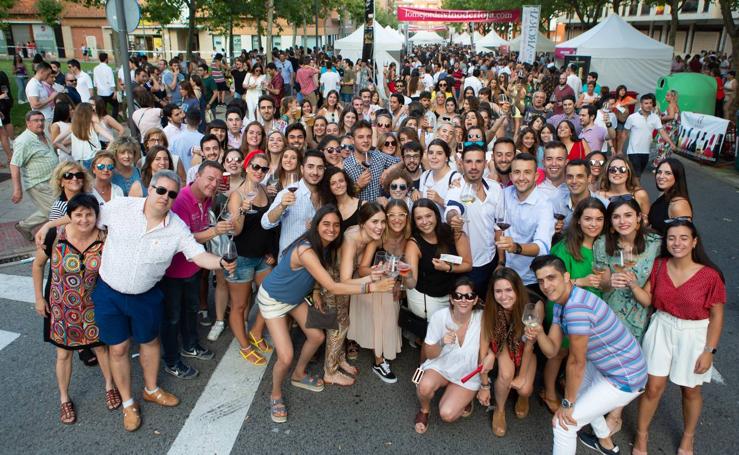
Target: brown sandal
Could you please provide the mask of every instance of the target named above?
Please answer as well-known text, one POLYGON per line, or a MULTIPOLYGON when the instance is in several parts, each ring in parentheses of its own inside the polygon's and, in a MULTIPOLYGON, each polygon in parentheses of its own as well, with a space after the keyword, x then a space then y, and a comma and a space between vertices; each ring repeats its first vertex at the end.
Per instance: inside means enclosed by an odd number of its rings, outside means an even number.
POLYGON ((68 401, 61 404, 60 415, 60 419, 61 423, 68 425, 76 423, 76 412, 72 401, 68 401))
POLYGON ((430 412, 424 412, 420 409, 415 416, 415 431, 420 434, 424 434, 428 428, 428 421, 430 412), (422 425, 421 429, 418 425, 422 425))
POLYGON ((120 407, 122 403, 122 399, 119 392, 117 388, 114 387, 113 389, 106 391, 105 396, 105 400, 107 408, 111 411, 116 409, 120 407))
POLYGON ((544 389, 542 389, 538 395, 540 399, 545 405, 549 411, 553 414, 559 409, 560 405, 560 401, 550 399, 546 397, 544 389))

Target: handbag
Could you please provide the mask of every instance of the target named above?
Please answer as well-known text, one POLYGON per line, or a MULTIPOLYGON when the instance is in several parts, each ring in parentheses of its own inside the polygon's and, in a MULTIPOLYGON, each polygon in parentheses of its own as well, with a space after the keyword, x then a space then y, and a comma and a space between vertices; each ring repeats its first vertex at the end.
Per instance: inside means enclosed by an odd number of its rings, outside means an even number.
MULTIPOLYGON (((410 332, 422 340, 425 339, 428 325, 427 319, 420 317, 411 311, 407 304, 407 298, 404 305, 401 302, 398 320, 398 324, 401 328, 410 332)), ((426 298, 424 294, 424 315, 428 316, 426 305, 426 298)))
POLYGON ((339 328, 337 317, 337 311, 334 309, 328 308, 324 305, 324 311, 321 311, 314 305, 311 297, 307 297, 303 300, 308 304, 308 310, 306 322, 306 327, 309 328, 325 330, 338 330, 339 328))

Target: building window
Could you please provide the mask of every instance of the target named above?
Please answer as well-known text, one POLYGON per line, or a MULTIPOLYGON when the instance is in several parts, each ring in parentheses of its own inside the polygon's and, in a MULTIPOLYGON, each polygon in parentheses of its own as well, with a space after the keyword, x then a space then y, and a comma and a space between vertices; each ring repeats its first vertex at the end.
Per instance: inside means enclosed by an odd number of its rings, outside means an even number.
POLYGON ((707 13, 708 12, 710 8, 711 2, 710 0, 704 0, 703 11, 703 13, 707 13))
POLYGON ((685 4, 684 2, 682 9, 679 11, 682 13, 696 13, 698 10, 698 0, 685 0, 685 4))

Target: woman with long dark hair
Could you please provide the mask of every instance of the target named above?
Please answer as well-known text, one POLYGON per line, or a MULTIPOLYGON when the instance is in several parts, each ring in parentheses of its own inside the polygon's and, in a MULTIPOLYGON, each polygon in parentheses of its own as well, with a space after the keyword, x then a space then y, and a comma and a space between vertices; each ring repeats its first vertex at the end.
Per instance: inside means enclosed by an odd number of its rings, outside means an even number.
POLYGON ((342 232, 344 232, 350 227, 359 224, 359 214, 363 201, 356 197, 353 185, 351 180, 347 173, 343 169, 335 167, 329 167, 325 172, 319 189, 320 199, 322 204, 333 204, 338 208, 341 214, 341 222, 342 232))
POLYGON ((557 127, 557 136, 559 141, 560 141, 566 146, 568 154, 568 161, 579 159, 585 159, 586 155, 591 152, 590 148, 587 142, 578 137, 574 124, 568 120, 562 120, 557 127))
POLYGON ((645 394, 640 397, 637 432, 632 453, 636 455, 645 455, 647 450, 648 430, 668 381, 681 387, 684 430, 677 454, 693 454, 694 437, 702 408, 702 384, 710 382, 713 359, 720 340, 724 319, 724 306, 727 298, 723 273, 706 255, 695 225, 688 219, 674 219, 667 224, 666 235, 663 240, 660 257, 656 260, 648 281, 642 289, 631 274, 627 279, 628 285, 640 303, 656 309, 644 338, 643 349, 647 361, 648 377, 645 394))
POLYGON ((294 371, 291 376, 291 384, 295 387, 317 392, 323 391, 324 383, 320 378, 307 374, 306 369, 308 363, 325 339, 323 330, 306 327, 308 309, 304 298, 312 292, 316 282, 328 292, 337 295, 348 295, 372 292, 388 292, 394 285, 394 279, 375 280, 374 275, 341 283, 334 280, 328 270, 338 268, 338 253, 342 238, 340 228, 341 215, 334 205, 325 205, 318 209, 310 224, 310 229, 285 249, 276 267, 265 279, 261 285, 256 299, 274 343, 276 358, 272 374, 272 386, 270 398, 271 418, 276 423, 287 422, 287 408, 283 398, 282 385, 292 363, 293 355, 293 345, 287 320, 284 316, 288 314, 296 321, 306 336, 294 371))
POLYGON ((688 189, 685 169, 682 163, 676 158, 667 158, 658 165, 655 174, 655 183, 658 190, 662 193, 651 205, 648 218, 650 226, 659 233, 664 235, 667 228, 666 220, 681 217, 692 219, 693 215, 692 204, 690 200, 688 189))
POLYGON ((606 172, 601 177, 599 190, 596 193, 605 199, 610 199, 619 196, 631 196, 639 203, 640 211, 647 219, 650 209, 649 196, 645 189, 641 187, 635 173, 632 163, 623 155, 615 155, 609 159, 604 168, 606 172))

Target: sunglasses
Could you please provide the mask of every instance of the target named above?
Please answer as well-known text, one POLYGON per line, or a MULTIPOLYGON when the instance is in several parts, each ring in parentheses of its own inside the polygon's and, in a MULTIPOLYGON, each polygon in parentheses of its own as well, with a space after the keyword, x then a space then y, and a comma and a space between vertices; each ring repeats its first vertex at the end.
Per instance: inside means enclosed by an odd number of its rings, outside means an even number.
POLYGON ((85 176, 85 172, 65 172, 61 177, 65 180, 71 180, 76 178, 78 180, 83 180, 85 176))
POLYGON ((628 172, 628 168, 625 166, 612 166, 608 168, 608 172, 611 174, 622 173, 620 174, 625 174, 628 172))
POLYGON ((338 154, 340 153, 343 146, 339 147, 326 147, 325 146, 324 151, 330 154, 338 154))
POLYGON ((96 168, 101 171, 105 170, 112 171, 115 167, 115 165, 113 164, 103 164, 101 163, 96 165, 96 168))
POLYGON ((473 145, 479 145, 477 146, 484 147, 485 145, 486 144, 482 141, 465 141, 463 144, 464 147, 469 147, 473 145))
POLYGON ((169 190, 165 187, 159 186, 151 186, 152 189, 155 190, 156 194, 160 195, 164 195, 167 194, 169 198, 169 199, 173 200, 177 198, 178 192, 177 191, 169 190))
POLYGON ((611 203, 622 202, 626 202, 634 200, 634 197, 630 194, 627 194, 623 195, 613 196, 609 198, 609 202, 611 203))
POLYGON ((78 81, 75 79, 71 80, 68 80, 65 82, 70 83, 75 83, 78 81))
POLYGON ((341 146, 341 150, 355 151, 355 148, 353 144, 342 144, 341 146))
POLYGON ((439 83, 439 87, 445 87, 448 85, 445 83, 439 83))
POLYGON ((603 160, 596 160, 592 159, 591 161, 590 159, 590 165, 593 166, 604 166, 602 165, 606 162, 603 160))
POLYGON ((225 159, 225 163, 238 163, 242 160, 238 157, 230 157, 225 159))
POLYGON ((389 123, 384 123, 386 124, 380 123, 377 124, 378 127, 387 128, 391 127, 391 124, 389 123))
POLYGON ((386 141, 384 144, 385 147, 390 147, 390 146, 394 147, 396 146, 396 142, 392 141, 386 141))
POLYGON ((253 164, 251 164, 250 167, 253 171, 258 172, 262 171, 260 172, 266 173, 269 171, 269 167, 267 166, 261 166, 255 163, 253 164))
POLYGON ((408 189, 406 188, 408 188, 406 184, 390 184, 389 189, 395 191, 399 191, 397 190, 404 191, 408 189))
POLYGON ((460 293, 456 291, 452 293, 452 299, 455 300, 463 300, 472 301, 476 300, 477 296, 478 295, 474 292, 466 293, 460 293))

